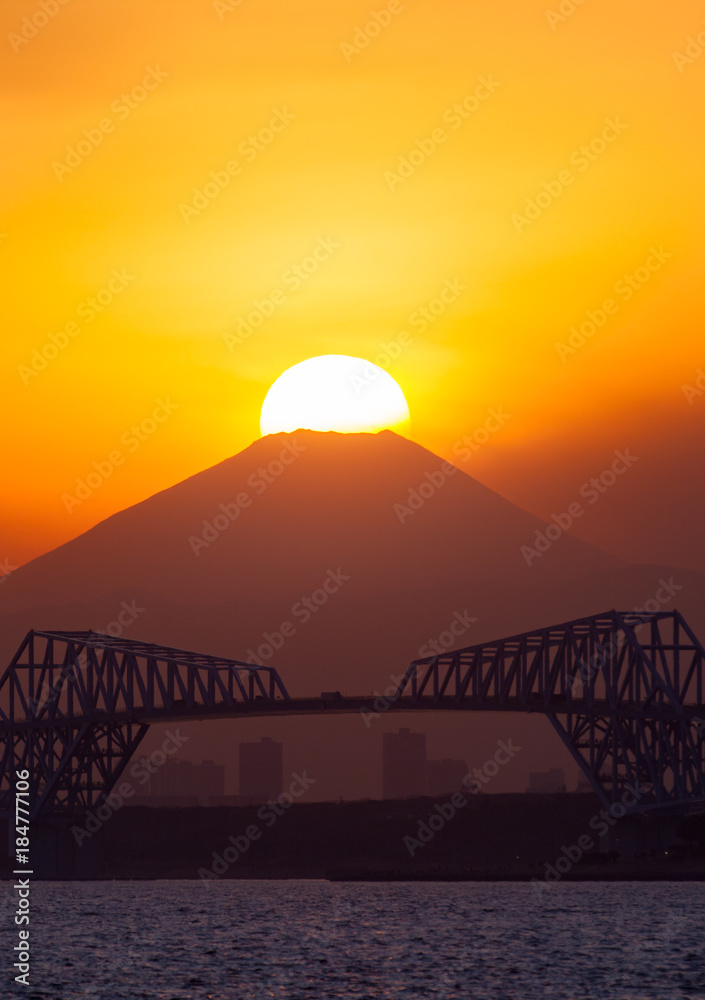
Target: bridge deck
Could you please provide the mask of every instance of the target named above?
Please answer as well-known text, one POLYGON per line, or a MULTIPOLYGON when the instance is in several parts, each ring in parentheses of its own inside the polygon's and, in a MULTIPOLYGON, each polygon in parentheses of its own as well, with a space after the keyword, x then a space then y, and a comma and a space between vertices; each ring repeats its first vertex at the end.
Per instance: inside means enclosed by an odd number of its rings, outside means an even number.
POLYGON ((359 714, 367 729, 389 713, 499 712, 541 715, 548 721, 605 805, 621 804, 621 794, 636 786, 642 791, 635 810, 680 809, 705 799, 705 649, 679 612, 636 613, 612 611, 412 661, 390 698, 375 694, 336 696, 333 679, 324 695, 291 698, 276 668, 94 632, 33 631, 27 634, 0 680, 0 809, 12 802, 16 770, 28 769, 33 793, 32 816, 96 807, 113 788, 153 723, 171 724, 222 719, 359 714))
MULTIPOLYGON (((109 722, 113 724, 147 724, 167 722, 193 722, 219 719, 256 718, 311 715, 365 714, 381 717, 390 712, 499 712, 583 716, 587 718, 603 718, 614 714, 614 708, 607 700, 590 700, 573 699, 568 711, 565 698, 542 699, 538 697, 532 702, 525 699, 469 698, 458 700, 454 697, 402 697, 394 699, 377 696, 342 696, 338 698, 324 699, 315 697, 280 699, 257 698, 249 702, 236 702, 232 707, 224 705, 221 709, 204 706, 203 713, 183 702, 176 702, 170 707, 145 711, 94 713, 89 716, 75 715, 65 719, 56 716, 34 719, 31 726, 36 730, 44 727, 61 728, 65 725, 74 727, 88 721, 94 723, 109 722)), ((621 718, 677 722, 682 719, 681 712, 669 706, 649 706, 621 703, 619 709, 621 718)), ((697 720, 701 714, 705 717, 705 705, 683 706, 686 717, 697 720)), ((26 727, 27 722, 10 724, 10 728, 26 727)))

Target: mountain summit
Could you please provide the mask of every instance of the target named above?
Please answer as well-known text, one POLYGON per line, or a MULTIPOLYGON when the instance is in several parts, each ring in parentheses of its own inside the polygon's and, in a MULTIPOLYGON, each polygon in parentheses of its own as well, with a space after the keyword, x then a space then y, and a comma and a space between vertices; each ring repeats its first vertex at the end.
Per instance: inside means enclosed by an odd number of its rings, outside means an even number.
MULTIPOLYGON (((277 666, 292 696, 335 690, 359 694, 392 690, 411 659, 618 607, 631 608, 661 592, 669 604, 701 606, 702 580, 662 568, 629 566, 537 519, 429 451, 389 431, 373 434, 300 432, 263 437, 242 452, 107 519, 71 541, 16 570, 0 588, 0 652, 8 662, 28 628, 89 629, 277 666), (541 555, 524 558, 542 536, 541 555)), ((232 770, 237 739, 274 735, 285 742, 288 767, 308 767, 317 779, 316 798, 377 795, 381 733, 401 724, 421 725, 441 754, 483 761, 507 732, 526 748, 520 771, 555 765, 557 748, 539 719, 445 713, 406 721, 388 712, 367 729, 359 717, 263 719, 188 724, 188 757, 218 759, 232 770)), ((518 770, 507 787, 524 787, 518 770)), ((160 728, 148 737, 158 745, 160 728)))
POLYGON ((99 523, 87 532, 19 569, 5 584, 2 603, 6 612, 34 606, 83 602, 123 588, 151 592, 157 599, 195 607, 289 599, 318 587, 328 571, 339 571, 349 578, 354 593, 384 595, 485 581, 518 586, 578 577, 619 567, 618 559, 565 534, 529 563, 521 547, 532 547, 546 525, 426 449, 388 430, 372 435, 304 431, 263 437, 240 453, 99 523))

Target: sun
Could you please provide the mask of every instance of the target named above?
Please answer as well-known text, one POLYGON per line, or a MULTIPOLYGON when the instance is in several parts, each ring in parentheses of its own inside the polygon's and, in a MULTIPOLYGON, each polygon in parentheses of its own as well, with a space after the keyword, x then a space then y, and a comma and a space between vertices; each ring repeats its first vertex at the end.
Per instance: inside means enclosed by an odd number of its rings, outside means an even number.
POLYGON ((384 369, 364 359, 345 355, 324 355, 310 358, 291 367, 276 379, 267 393, 261 412, 261 435, 305 429, 348 433, 377 431, 389 428, 406 429, 409 421, 409 409, 401 387, 384 369))

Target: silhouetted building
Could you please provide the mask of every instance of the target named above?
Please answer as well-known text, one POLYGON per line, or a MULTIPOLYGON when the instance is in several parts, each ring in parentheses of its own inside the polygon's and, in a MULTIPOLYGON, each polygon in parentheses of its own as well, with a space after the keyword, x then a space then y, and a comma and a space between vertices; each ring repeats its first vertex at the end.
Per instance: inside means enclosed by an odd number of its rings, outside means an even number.
POLYGON ((565 774, 562 769, 553 768, 543 772, 532 772, 529 776, 529 786, 526 791, 532 793, 540 793, 544 794, 566 792, 566 783, 565 774))
POLYGON ((383 799, 390 799, 422 796, 427 794, 427 776, 426 735, 422 733, 412 733, 408 728, 401 728, 398 733, 383 733, 383 759, 382 763, 383 781, 383 799))
POLYGON ((264 802, 281 794, 283 789, 283 745, 267 737, 262 737, 259 743, 240 743, 239 748, 239 797, 257 802, 264 802))
POLYGON ((449 795, 456 791, 463 790, 462 780, 468 773, 467 762, 460 760, 444 758, 440 760, 428 760, 426 770, 427 795, 435 797, 449 795))
POLYGON ((224 767, 209 760, 203 761, 199 764, 189 761, 169 759, 150 777, 150 796, 161 805, 208 805, 211 797, 224 795, 224 767))

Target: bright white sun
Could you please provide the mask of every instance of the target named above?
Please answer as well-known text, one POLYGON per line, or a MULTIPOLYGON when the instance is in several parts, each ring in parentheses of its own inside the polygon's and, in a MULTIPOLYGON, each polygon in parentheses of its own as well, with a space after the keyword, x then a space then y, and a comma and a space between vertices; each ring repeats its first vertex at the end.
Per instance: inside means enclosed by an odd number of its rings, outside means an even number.
POLYGON ((343 355, 325 355, 310 358, 289 368, 271 386, 264 401, 261 413, 261 431, 262 435, 306 429, 349 433, 375 431, 395 427, 402 430, 409 420, 409 409, 403 393, 396 381, 383 369, 364 359, 343 355))

